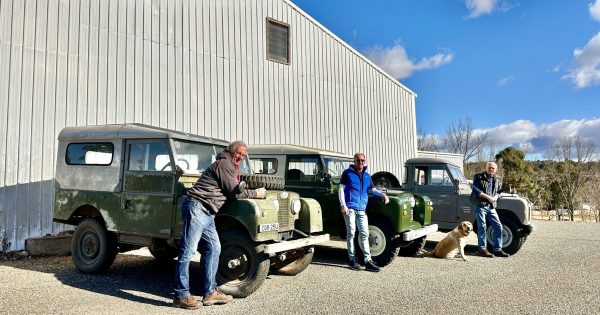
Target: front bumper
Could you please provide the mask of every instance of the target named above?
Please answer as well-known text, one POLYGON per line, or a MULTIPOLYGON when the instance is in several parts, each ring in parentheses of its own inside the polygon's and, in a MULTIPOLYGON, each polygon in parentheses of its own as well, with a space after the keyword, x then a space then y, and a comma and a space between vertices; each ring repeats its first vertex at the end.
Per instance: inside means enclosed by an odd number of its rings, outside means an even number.
POLYGON ((432 224, 421 228, 405 232, 402 236, 402 240, 405 241, 411 241, 424 236, 432 233, 438 231, 438 225, 436 224, 432 224))
POLYGON ((268 244, 264 245, 263 250, 265 254, 271 254, 286 251, 288 250, 310 246, 328 241, 330 238, 329 234, 323 234, 325 235, 311 236, 305 238, 287 241, 272 244, 268 244))

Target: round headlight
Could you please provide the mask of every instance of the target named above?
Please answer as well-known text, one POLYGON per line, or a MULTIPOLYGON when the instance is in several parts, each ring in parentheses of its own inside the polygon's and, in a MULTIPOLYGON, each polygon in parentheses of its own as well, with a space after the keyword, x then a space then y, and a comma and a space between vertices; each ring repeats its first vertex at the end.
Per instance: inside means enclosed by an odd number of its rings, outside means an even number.
POLYGON ((291 205, 292 205, 291 210, 292 214, 296 215, 297 214, 300 212, 301 208, 301 201, 298 199, 293 199, 291 205))
POLYGON ((416 203, 416 198, 415 200, 414 196, 411 195, 409 199, 410 199, 411 207, 415 207, 416 203))

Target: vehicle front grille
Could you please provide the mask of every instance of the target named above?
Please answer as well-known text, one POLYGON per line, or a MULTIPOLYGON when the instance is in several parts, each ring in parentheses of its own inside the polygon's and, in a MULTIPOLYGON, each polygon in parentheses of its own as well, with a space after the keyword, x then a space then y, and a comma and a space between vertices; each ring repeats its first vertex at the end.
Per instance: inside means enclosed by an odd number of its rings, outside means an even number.
POLYGON ((287 198, 278 197, 279 206, 278 213, 279 231, 287 231, 293 229, 294 225, 294 219, 290 207, 290 198, 288 195, 287 198))

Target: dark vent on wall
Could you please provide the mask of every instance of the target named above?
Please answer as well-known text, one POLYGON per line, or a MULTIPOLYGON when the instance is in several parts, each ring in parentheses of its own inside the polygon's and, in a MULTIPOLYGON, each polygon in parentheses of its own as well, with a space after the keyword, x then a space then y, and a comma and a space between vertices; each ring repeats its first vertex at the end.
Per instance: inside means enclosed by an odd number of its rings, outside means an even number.
POLYGON ((267 18, 267 59, 278 62, 288 64, 290 63, 290 54, 289 25, 284 23, 280 22, 267 18))

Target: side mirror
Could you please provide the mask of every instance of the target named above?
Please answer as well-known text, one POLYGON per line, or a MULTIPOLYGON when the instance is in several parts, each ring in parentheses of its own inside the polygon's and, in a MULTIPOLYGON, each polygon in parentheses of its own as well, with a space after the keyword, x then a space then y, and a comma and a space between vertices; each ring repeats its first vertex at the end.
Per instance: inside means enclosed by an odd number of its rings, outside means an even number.
POLYGON ((331 181, 331 175, 329 173, 325 173, 324 175, 323 173, 322 180, 323 181, 327 182, 331 181))
POLYGON ((238 188, 241 194, 243 192, 247 189, 247 183, 245 181, 241 181, 238 186, 238 188))
POLYGON ((460 183, 461 182, 457 179, 454 179, 453 182, 456 187, 458 187, 460 183))

